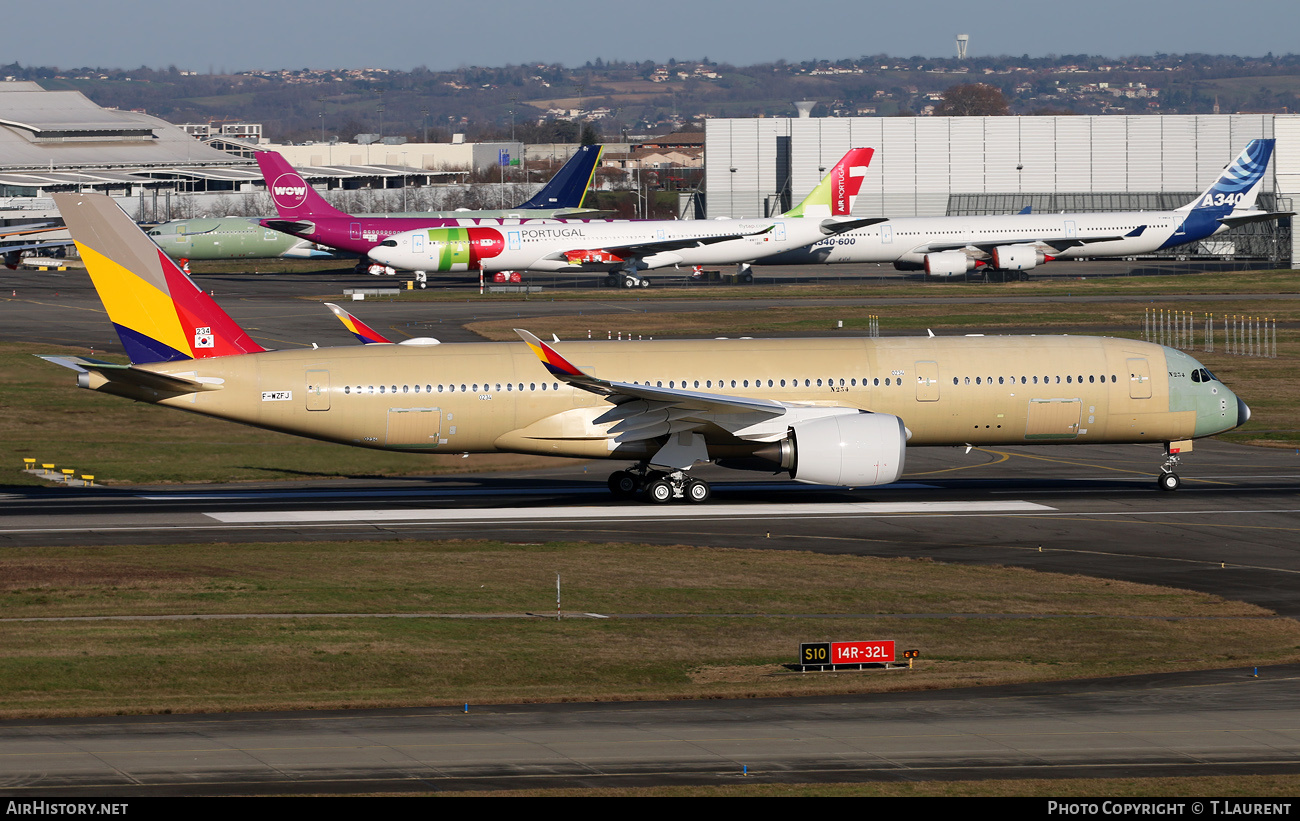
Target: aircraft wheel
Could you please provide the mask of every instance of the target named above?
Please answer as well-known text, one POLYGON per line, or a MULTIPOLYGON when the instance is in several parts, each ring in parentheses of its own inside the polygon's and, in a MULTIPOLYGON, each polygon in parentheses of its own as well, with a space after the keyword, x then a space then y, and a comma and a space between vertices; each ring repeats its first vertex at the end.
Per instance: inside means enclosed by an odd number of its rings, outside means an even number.
POLYGON ((747 271, 740 275, 740 282, 747 284, 752 284, 754 280, 753 274, 747 271))
POLYGON ((671 484, 664 480, 657 480, 648 485, 646 489, 646 496, 649 501, 656 504, 663 504, 669 502, 673 497, 673 490, 671 484))
POLYGON ((622 284, 626 288, 630 289, 636 287, 637 281, 635 278, 628 276, 624 276, 622 284))
POLYGON ((639 286, 642 288, 648 288, 650 284, 649 280, 642 278, 639 282, 639 286))
POLYGON ((1158 485, 1161 491, 1174 491, 1180 488, 1181 481, 1177 474, 1170 472, 1161 474, 1158 480, 1158 485))
POLYGON ((626 471, 619 471, 612 474, 609 478, 607 483, 610 490, 614 495, 622 497, 629 497, 635 495, 637 488, 637 481, 634 475, 626 471))
POLYGON ((692 503, 703 503, 709 500, 711 496, 711 488, 707 482, 700 480, 692 480, 687 483, 685 490, 685 494, 688 501, 692 503))

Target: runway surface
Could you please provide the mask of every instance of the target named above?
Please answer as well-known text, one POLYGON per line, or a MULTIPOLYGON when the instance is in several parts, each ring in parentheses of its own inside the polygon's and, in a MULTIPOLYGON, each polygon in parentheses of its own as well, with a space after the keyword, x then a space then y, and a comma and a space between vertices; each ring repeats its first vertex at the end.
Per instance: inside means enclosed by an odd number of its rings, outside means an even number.
MULTIPOLYGON (((0 721, 0 794, 65 795, 328 792, 683 783, 740 783, 744 778, 797 781, 1300 772, 1300 669, 1287 666, 1251 678, 1249 669, 1130 679, 858 698, 656 704, 516 706, 449 710, 0 721)), ((715 498, 704 506, 615 501, 604 487, 609 465, 575 463, 549 471, 401 479, 116 489, 10 488, 0 494, 0 550, 19 545, 163 544, 188 541, 439 538, 622 541, 931 558, 949 562, 1011 565, 1203 590, 1300 618, 1300 453, 1199 442, 1180 470, 1185 485, 1175 494, 1155 489, 1159 447, 1108 446, 915 449, 908 452, 908 473, 899 485, 858 491, 797 485, 786 479, 705 468, 715 498)), ((110 351, 118 344, 82 274, 57 280, 16 272, 2 282, 20 296, 0 302, 0 339, 97 346, 110 351)), ((303 281, 233 276, 208 280, 227 309, 272 344, 350 344, 343 330, 320 306, 294 298, 303 281)), ((447 341, 471 337, 460 324, 475 318, 631 309, 627 303, 530 303, 409 305, 366 302, 383 319, 414 310, 445 320, 447 341)), ((644 302, 637 310, 712 310, 759 305, 739 298, 715 302, 644 302)), ((876 304, 868 296, 826 304, 876 304)))

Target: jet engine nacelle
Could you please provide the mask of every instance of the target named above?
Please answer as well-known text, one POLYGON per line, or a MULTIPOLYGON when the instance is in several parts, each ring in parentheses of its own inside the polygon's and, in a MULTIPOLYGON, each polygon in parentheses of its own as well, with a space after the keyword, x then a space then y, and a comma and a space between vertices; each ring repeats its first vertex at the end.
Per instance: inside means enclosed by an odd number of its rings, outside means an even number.
POLYGON ((860 412, 856 414, 836 415, 799 423, 791 427, 787 438, 758 452, 756 456, 778 460, 795 480, 808 483, 857 487, 887 484, 898 480, 904 468, 907 432, 900 418, 889 414, 860 412))
POLYGON ((924 270, 928 275, 946 277, 960 275, 972 270, 976 267, 976 262, 961 251, 946 251, 926 254, 924 258, 924 270))
POLYGON ((1000 270, 1014 271, 1019 270, 1028 270, 1046 261, 1046 256, 1034 246, 1026 245, 1009 245, 995 247, 992 252, 993 267, 1000 270))

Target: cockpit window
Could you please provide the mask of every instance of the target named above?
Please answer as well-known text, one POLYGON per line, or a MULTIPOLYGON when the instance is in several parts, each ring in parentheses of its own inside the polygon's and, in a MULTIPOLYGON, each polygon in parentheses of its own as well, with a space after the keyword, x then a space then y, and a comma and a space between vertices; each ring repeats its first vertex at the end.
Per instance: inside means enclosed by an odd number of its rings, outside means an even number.
POLYGON ((1206 382, 1217 381, 1217 378, 1205 368, 1200 368, 1192 372, 1191 377, 1192 381, 1197 383, 1206 382))

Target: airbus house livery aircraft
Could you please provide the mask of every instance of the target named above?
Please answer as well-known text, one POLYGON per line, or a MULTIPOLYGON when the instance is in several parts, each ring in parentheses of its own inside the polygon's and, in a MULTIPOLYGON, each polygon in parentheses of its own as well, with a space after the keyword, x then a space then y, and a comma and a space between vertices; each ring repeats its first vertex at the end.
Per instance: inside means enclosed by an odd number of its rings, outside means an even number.
POLYGON ((800 482, 858 487, 888 484, 902 476, 907 445, 1000 445, 1034 443, 1164 443, 1166 455, 1159 486, 1172 491, 1180 482, 1172 468, 1194 439, 1233 429, 1250 417, 1246 405, 1196 361, 1180 351, 1139 341, 1076 336, 689 340, 546 343, 524 330, 518 343, 388 344, 367 328, 352 328, 367 345, 266 351, 150 241, 110 199, 97 193, 53 195, 132 364, 120 365, 82 357, 45 357, 78 372, 79 387, 320 440, 371 448, 422 453, 514 452, 634 462, 609 476, 610 490, 655 501, 706 501, 711 489, 688 472, 705 460, 786 472, 800 482))
POLYGON ((1006 215, 898 218, 831 237, 801 248, 756 260, 759 265, 822 264, 892 262, 899 270, 922 270, 934 277, 960 276, 983 266, 994 278, 1023 277, 1023 272, 1057 258, 1126 256, 1147 253, 1201 240, 1241 224, 1278 219, 1292 214, 1257 210, 1255 204, 1274 145, 1274 139, 1252 140, 1215 182, 1196 199, 1174 211, 1089 212, 1077 213, 1025 213, 1006 215))

